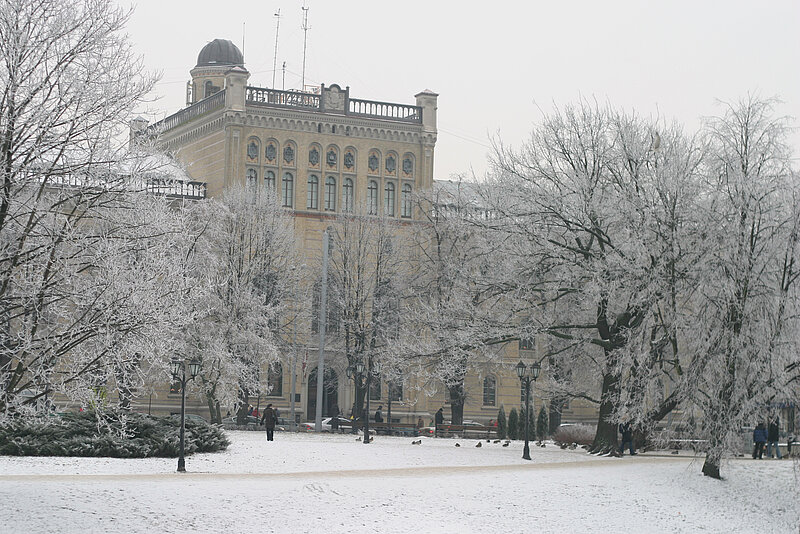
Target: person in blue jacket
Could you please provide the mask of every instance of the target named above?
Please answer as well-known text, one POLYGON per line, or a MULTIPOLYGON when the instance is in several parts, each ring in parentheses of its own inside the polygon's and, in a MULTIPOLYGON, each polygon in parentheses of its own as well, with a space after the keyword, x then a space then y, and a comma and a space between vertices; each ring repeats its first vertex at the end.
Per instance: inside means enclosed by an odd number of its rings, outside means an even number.
POLYGON ((759 422, 753 432, 753 440, 755 444, 754 449, 752 455, 753 459, 762 459, 764 450, 765 443, 767 442, 767 432, 764 423, 759 422))

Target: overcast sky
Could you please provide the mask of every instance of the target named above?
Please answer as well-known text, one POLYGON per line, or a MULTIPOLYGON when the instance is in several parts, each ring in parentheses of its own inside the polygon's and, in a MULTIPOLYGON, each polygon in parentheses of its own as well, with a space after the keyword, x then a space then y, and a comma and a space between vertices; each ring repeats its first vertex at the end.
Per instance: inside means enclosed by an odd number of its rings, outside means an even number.
MULTIPOLYGON (((351 1, 309 0, 305 83, 349 86, 351 97, 414 104, 414 95, 427 88, 439 94, 435 179, 445 179, 461 173, 485 174, 491 136, 500 136, 506 144, 520 145, 545 110, 588 96, 648 115, 678 119, 689 131, 698 128, 700 118, 721 112, 716 100, 735 101, 749 91, 762 96, 780 96, 782 113, 800 118, 800 0, 733 1, 669 0, 656 3, 642 0, 518 2, 506 1, 351 1)), ((300 89, 303 58, 302 1, 194 1, 138 0, 128 31, 148 68, 162 72, 150 118, 159 119, 185 106, 185 83, 203 45, 216 38, 230 39, 242 49, 244 24, 244 52, 251 85, 272 87, 276 32, 276 11, 281 10, 275 88, 285 87, 281 66, 286 61, 285 88, 300 89)), ((795 131, 791 136, 797 152, 800 135, 795 131)))

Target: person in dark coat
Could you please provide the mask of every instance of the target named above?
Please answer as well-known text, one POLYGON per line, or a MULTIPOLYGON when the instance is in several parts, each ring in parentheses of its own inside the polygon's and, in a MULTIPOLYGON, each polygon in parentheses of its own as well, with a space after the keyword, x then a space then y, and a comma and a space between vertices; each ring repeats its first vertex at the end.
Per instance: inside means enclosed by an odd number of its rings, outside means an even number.
POLYGON ((263 418, 262 416, 261 423, 265 425, 267 437, 267 441, 273 441, 274 433, 275 426, 277 422, 277 416, 275 411, 272 407, 272 404, 268 404, 266 408, 263 413, 263 418))
POLYGON ((764 446, 767 440, 767 432, 764 423, 758 423, 753 433, 754 449, 752 455, 753 459, 762 459, 764 450, 764 446))
POLYGON ((438 435, 438 432, 439 426, 443 424, 444 419, 443 412, 443 408, 440 408, 436 413, 434 419, 434 429, 435 435, 438 435))
POLYGON ((620 423, 618 429, 622 436, 621 443, 619 449, 620 454, 624 455, 625 444, 628 444, 629 448, 630 455, 637 455, 634 449, 633 438, 633 432, 630 422, 625 421, 620 423))
POLYGON ((382 414, 382 405, 380 405, 376 411, 374 417, 375 422, 378 423, 383 423, 384 421, 382 414))
POLYGON ((767 453, 770 458, 774 457, 772 453, 772 448, 774 445, 775 452, 778 459, 782 459, 782 457, 778 443, 779 437, 779 429, 780 429, 778 416, 777 416, 768 424, 767 453))

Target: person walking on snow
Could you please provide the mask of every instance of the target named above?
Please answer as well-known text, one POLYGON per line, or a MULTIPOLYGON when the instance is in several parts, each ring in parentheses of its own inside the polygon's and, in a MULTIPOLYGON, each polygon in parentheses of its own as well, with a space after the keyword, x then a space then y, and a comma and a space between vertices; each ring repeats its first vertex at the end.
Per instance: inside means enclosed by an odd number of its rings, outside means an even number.
POLYGON ((274 433, 275 426, 277 422, 277 417, 275 412, 272 407, 272 404, 268 404, 266 408, 263 413, 263 416, 260 422, 265 425, 267 437, 267 441, 273 441, 274 433))
POLYGON ((767 432, 763 422, 759 422, 753 432, 754 449, 752 455, 753 459, 762 459, 764 450, 764 446, 767 440, 767 432))
POLYGON ((438 435, 439 426, 443 424, 444 419, 443 414, 443 408, 440 407, 438 411, 436 413, 434 419, 434 433, 437 437, 438 435))
POLYGON ((775 452, 778 459, 782 459, 782 457, 778 443, 779 437, 779 419, 776 415, 775 418, 769 423, 768 428, 767 451, 766 449, 767 454, 770 458, 774 457, 772 453, 772 448, 774 445, 775 452))
POLYGON ((628 444, 629 446, 630 455, 636 455, 634 448, 633 439, 633 433, 631 425, 627 420, 619 424, 619 431, 622 435, 622 438, 619 450, 620 454, 624 455, 625 444, 628 444))

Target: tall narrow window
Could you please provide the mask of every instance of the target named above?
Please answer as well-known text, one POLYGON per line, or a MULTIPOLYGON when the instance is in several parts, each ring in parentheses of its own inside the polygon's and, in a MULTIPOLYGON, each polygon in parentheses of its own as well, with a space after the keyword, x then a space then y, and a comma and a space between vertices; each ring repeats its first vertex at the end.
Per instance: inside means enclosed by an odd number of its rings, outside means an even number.
POLYGON ((268 372, 268 387, 269 389, 268 396, 282 396, 283 374, 281 362, 276 362, 272 368, 268 372))
POLYGON ((292 173, 286 172, 283 177, 282 182, 282 207, 293 207, 293 178, 292 173))
POLYGON ((372 377, 370 384, 370 400, 380 400, 382 395, 380 378, 379 380, 377 377, 372 377))
POLYGON ((369 215, 377 215, 378 211, 378 186, 376 181, 370 181, 368 186, 367 205, 369 215))
POLYGON ((496 402, 496 378, 489 376, 484 379, 483 386, 483 406, 494 406, 496 402))
POLYGON ((401 199, 401 217, 406 218, 411 218, 412 214, 412 188, 410 184, 406 184, 402 186, 401 199))
POLYGON ((274 194, 276 185, 275 180, 275 174, 272 170, 265 171, 265 185, 266 189, 274 194))
POLYGON ((349 178, 345 178, 343 185, 343 200, 342 198, 343 206, 342 208, 344 212, 350 213, 353 211, 354 197, 354 187, 353 180, 349 178))
POLYGON ((325 201, 324 209, 327 211, 336 211, 336 179, 332 176, 327 176, 325 183, 325 194, 324 203, 325 201))
POLYGON ((385 186, 384 207, 384 214, 387 216, 394 216, 395 212, 395 186, 393 182, 387 182, 385 186))
POLYGON ((307 202, 307 209, 318 209, 319 183, 319 178, 315 175, 310 175, 308 179, 307 202))
POLYGON ((246 177, 247 187, 251 189, 251 190, 255 190, 258 182, 257 175, 257 170, 252 168, 247 169, 246 177))

